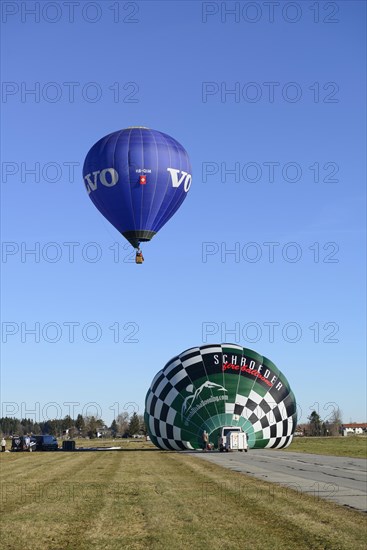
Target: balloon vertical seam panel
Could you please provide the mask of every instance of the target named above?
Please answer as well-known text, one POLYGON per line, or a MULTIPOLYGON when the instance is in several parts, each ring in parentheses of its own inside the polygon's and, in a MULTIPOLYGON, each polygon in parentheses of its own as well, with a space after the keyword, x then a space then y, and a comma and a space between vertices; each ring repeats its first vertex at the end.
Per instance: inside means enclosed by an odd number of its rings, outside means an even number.
POLYGON ((155 445, 161 449, 170 450, 199 449, 202 445, 202 434, 205 429, 209 434, 210 440, 216 447, 221 428, 226 426, 239 428, 247 434, 249 448, 284 448, 291 443, 297 423, 296 400, 285 376, 271 361, 252 350, 241 347, 235 344, 211 344, 186 350, 169 361, 155 376, 146 396, 145 407, 145 419, 150 437, 155 445))
MULTIPOLYGON (((185 194, 173 194, 170 201, 162 212, 160 218, 155 222, 156 230, 159 230, 170 218, 173 214, 179 207, 182 203, 185 198, 185 194)), ((183 156, 187 157, 187 161, 185 167, 189 174, 191 171, 191 167, 188 160, 188 156, 186 152, 180 144, 171 138, 170 137, 173 146, 177 151, 178 158, 177 163, 179 163, 178 170, 182 175, 183 169, 183 156)), ((172 163, 171 152, 175 149, 170 149, 168 145, 167 146, 170 157, 170 161, 173 165, 176 161, 172 163)), ((167 137, 163 134, 167 143, 167 137)), ((169 186, 169 183, 166 185, 169 186)))

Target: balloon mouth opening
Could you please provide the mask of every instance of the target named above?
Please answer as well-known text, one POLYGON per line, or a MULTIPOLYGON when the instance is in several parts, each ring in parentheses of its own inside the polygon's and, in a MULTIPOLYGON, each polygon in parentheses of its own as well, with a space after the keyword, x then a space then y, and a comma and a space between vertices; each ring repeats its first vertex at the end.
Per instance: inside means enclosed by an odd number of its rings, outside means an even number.
POLYGON ((147 242, 151 240, 157 232, 145 230, 138 230, 136 231, 127 231, 122 233, 122 234, 129 242, 133 247, 138 249, 141 242, 147 242))

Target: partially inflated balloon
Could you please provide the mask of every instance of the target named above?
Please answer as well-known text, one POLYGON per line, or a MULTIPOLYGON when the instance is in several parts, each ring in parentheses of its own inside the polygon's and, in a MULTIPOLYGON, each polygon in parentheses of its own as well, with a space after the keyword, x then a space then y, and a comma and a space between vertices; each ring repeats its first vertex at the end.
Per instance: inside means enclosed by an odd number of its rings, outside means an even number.
POLYGON ((254 351, 232 344, 213 344, 190 349, 171 359, 161 371, 156 375, 146 396, 145 420, 151 439, 158 448, 180 450, 198 448, 202 446, 202 435, 205 429, 208 433, 210 441, 216 445, 221 428, 225 426, 239 426, 247 433, 249 448, 283 448, 289 445, 292 440, 297 423, 296 401, 286 378, 272 362, 254 351))
POLYGON ((149 241, 175 213, 184 200, 191 185, 191 167, 187 152, 176 140, 164 133, 143 127, 133 127, 112 133, 99 140, 90 150, 86 157, 83 169, 84 184, 93 203, 103 215, 134 247, 138 248, 140 242, 149 241))

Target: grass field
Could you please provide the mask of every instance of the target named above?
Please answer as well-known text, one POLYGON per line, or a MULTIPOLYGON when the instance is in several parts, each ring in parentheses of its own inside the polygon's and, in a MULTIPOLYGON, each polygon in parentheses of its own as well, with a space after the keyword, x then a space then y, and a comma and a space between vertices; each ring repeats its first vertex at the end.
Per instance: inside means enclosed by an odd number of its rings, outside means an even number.
POLYGON ((298 437, 294 438, 290 446, 284 450, 288 451, 304 453, 312 453, 326 455, 341 456, 361 458, 367 458, 367 436, 349 436, 347 437, 298 437))
MULTIPOLYGON (((305 453, 312 453, 324 455, 341 456, 360 458, 367 458, 367 436, 349 436, 347 437, 298 437, 294 438, 290 446, 283 450, 287 451, 305 453)), ((98 446, 105 447, 119 447, 131 449, 146 447, 152 447, 151 443, 138 439, 130 439, 132 440, 120 439, 113 440, 95 439, 89 440, 79 439, 75 441, 77 447, 94 447, 98 446)))
POLYGON ((150 443, 122 441, 123 451, 59 453, 0 453, 2 504, 2 520, 1 549, 25 548, 29 550, 152 549, 190 549, 214 547, 233 549, 330 549, 365 549, 366 518, 363 514, 342 508, 331 503, 241 475, 186 454, 156 451, 150 443))

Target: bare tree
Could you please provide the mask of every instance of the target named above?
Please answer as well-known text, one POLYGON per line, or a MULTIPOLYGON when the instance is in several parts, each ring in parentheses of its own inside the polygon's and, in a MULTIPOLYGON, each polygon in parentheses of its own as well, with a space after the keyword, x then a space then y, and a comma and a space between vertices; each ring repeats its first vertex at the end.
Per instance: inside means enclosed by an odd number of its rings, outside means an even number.
POLYGON ((147 429, 144 418, 144 415, 138 415, 139 420, 140 424, 140 432, 144 435, 146 436, 147 434, 147 429))
POLYGON ((330 431, 330 435, 336 436, 340 434, 340 430, 342 423, 342 412, 339 407, 340 406, 336 406, 333 411, 330 417, 329 421, 330 431))
POLYGON ((117 416, 116 420, 118 431, 118 433, 122 435, 128 431, 129 421, 129 414, 126 410, 117 416))

